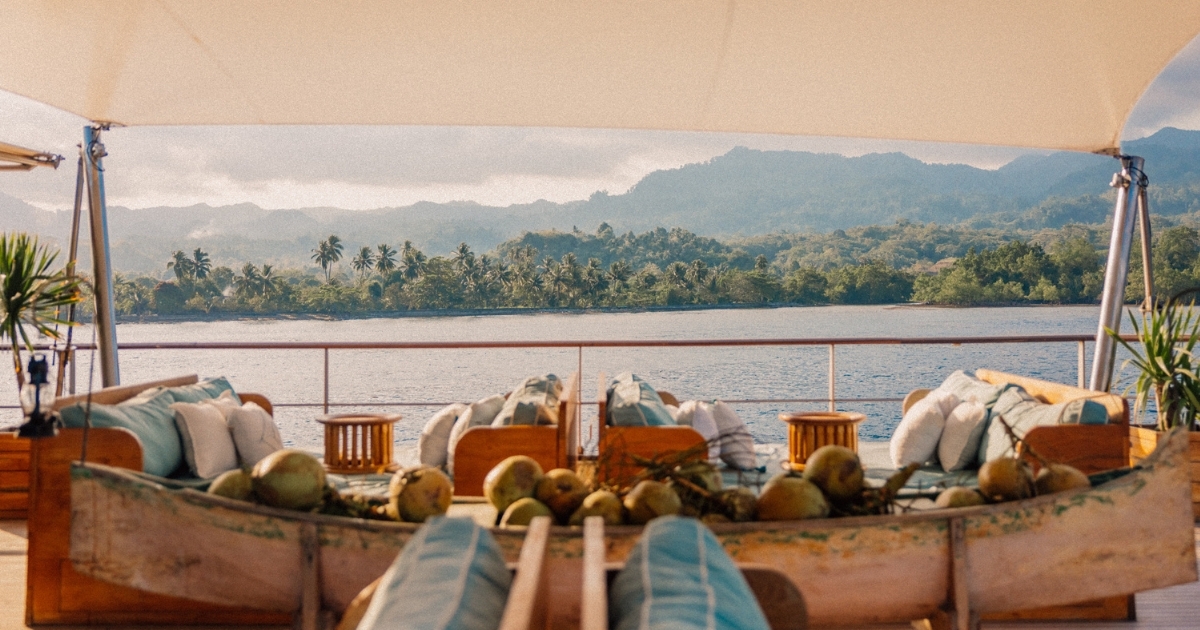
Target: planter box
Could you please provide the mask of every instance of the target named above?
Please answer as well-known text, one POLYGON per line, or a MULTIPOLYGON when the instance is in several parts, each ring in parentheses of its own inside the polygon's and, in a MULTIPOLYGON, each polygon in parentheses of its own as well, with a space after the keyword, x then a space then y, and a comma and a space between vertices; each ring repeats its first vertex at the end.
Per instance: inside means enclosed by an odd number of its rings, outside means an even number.
MULTIPOLYGON (((1144 427, 1130 426, 1130 465, 1137 465, 1155 449, 1162 434, 1153 427, 1144 427)), ((1190 432, 1189 456, 1191 479, 1193 515, 1196 520, 1200 521, 1200 432, 1190 432)))

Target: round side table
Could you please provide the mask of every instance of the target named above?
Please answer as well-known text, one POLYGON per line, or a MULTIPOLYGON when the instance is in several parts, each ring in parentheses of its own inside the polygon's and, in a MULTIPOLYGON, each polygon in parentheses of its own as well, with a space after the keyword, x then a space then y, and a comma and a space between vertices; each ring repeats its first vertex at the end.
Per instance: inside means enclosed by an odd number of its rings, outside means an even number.
POLYGON ((787 413, 779 414, 780 419, 788 424, 788 461, 783 464, 785 468, 795 471, 803 471, 808 457, 818 448, 828 445, 840 445, 857 452, 857 425, 865 419, 865 414, 853 412, 814 411, 810 412, 787 413))
POLYGON ((397 469, 398 465, 393 462, 393 425, 402 417, 398 414, 333 414, 322 416, 317 420, 325 426, 325 447, 324 464, 328 472, 342 474, 363 474, 380 473, 397 469))

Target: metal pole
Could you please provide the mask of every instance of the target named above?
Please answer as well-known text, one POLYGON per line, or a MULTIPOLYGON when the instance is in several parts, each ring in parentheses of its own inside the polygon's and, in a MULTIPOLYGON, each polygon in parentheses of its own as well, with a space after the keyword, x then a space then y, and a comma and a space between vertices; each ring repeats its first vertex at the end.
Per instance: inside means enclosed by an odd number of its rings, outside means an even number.
POLYGON ((328 414, 329 412, 329 348, 325 347, 323 352, 324 356, 323 394, 323 413, 328 414))
POLYGON ((1141 241, 1143 268, 1144 299, 1141 309, 1148 312, 1153 306, 1152 240, 1148 201, 1144 175, 1141 176, 1143 180, 1138 187, 1137 204, 1141 241))
POLYGON ((1112 233, 1108 252, 1099 323, 1096 338, 1090 382, 1090 389, 1097 391, 1107 391, 1111 384, 1114 343, 1105 329, 1119 331, 1122 313, 1135 214, 1132 210, 1144 182, 1142 170, 1145 160, 1135 156, 1120 156, 1122 171, 1114 176, 1112 186, 1118 189, 1113 220, 1112 233))
POLYGON ((120 385, 119 366, 113 304, 113 293, 102 162, 102 158, 107 155, 104 146, 100 141, 100 133, 106 126, 86 126, 84 130, 84 150, 87 163, 89 210, 93 265, 93 286, 95 297, 95 311, 93 323, 96 328, 102 380, 103 387, 120 385))
POLYGON ((1086 387, 1086 342, 1082 341, 1078 341, 1077 358, 1077 380, 1078 386, 1081 390, 1086 387))
POLYGON ((835 379, 835 344, 830 344, 828 348, 829 352, 828 394, 828 407, 830 412, 836 412, 835 379))

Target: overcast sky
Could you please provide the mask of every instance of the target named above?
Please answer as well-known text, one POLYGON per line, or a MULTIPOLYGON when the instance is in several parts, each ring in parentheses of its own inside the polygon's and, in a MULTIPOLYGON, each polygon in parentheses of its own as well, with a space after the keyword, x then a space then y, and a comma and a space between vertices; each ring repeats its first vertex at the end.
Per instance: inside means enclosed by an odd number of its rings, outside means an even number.
MULTIPOLYGON (((368 209, 430 201, 470 200, 495 206, 545 199, 558 202, 585 198, 599 189, 621 194, 649 172, 707 160, 738 146, 770 150, 787 149, 856 155, 897 150, 928 162, 961 163, 995 169, 1021 154, 1023 150, 962 145, 760 135, 530 128, 413 127, 254 127, 143 127, 114 130, 106 134, 106 189, 109 204, 136 208, 203 203, 215 206, 251 202, 265 208, 332 207, 368 209)), ((0 141, 69 157, 57 171, 43 168, 27 173, 0 173, 0 191, 44 208, 63 209, 72 204, 77 150, 86 120, 0 90, 0 141)), ((1126 126, 1124 139, 1138 139, 1167 126, 1200 130, 1200 43, 1199 39, 1187 47, 1146 92, 1126 126)))

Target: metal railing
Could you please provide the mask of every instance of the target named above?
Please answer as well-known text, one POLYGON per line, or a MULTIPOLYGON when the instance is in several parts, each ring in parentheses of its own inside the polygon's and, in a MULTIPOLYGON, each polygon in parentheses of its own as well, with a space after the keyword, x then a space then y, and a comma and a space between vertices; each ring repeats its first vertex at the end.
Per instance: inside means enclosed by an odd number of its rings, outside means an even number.
MULTIPOLYGON (((270 350, 320 351, 323 359, 322 401, 271 401, 275 407, 320 407, 326 413, 333 407, 419 407, 442 406, 458 401, 413 401, 403 402, 373 401, 369 402, 330 400, 330 353, 340 351, 389 350, 540 349, 576 349, 577 366, 582 375, 584 349, 618 348, 818 347, 828 348, 828 396, 815 398, 768 398, 724 399, 728 403, 757 404, 792 403, 825 403, 834 411, 838 404, 896 402, 903 400, 898 397, 838 397, 836 361, 838 347, 896 345, 955 346, 985 344, 1077 344, 1077 385, 1086 387, 1086 343, 1095 341, 1091 335, 1010 335, 1007 336, 937 337, 804 338, 758 339, 642 340, 487 341, 425 342, 137 342, 120 344, 120 349, 141 351, 270 350)), ((90 351, 96 348, 91 344, 78 344, 76 350, 90 351)), ((72 362, 70 383, 74 383, 75 364, 72 362)), ((52 350, 51 346, 39 346, 43 350, 52 350)), ((0 408, 15 408, 17 405, 4 405, 0 408)), ((583 401, 594 405, 596 401, 583 401)))

